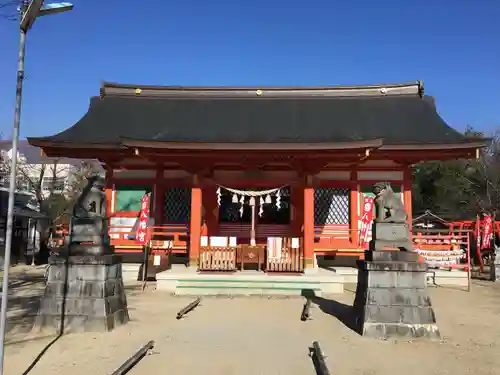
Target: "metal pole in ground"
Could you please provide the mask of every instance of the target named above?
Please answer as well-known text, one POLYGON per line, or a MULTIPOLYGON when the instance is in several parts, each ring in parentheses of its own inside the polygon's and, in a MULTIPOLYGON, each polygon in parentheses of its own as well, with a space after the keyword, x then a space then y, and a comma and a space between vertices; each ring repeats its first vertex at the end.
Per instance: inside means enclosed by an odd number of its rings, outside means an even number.
POLYGON ((1 310, 0 315, 0 375, 4 375, 4 364, 5 332, 8 301, 8 287, 12 240, 14 215, 14 208, 17 172, 18 148, 22 98, 22 92, 24 77, 24 67, 26 36, 28 31, 32 26, 38 16, 53 14, 67 11, 73 8, 72 3, 61 3, 49 4, 42 8, 44 0, 24 0, 19 8, 20 16, 20 41, 18 57, 18 64, 16 88, 16 98, 13 129, 12 136, 12 149, 9 193, 5 245, 5 255, 4 255, 1 310))
POLYGON ((6 323, 8 294, 9 272, 10 265, 12 238, 13 232, 14 208, 17 171, 17 160, 21 109, 22 93, 22 89, 24 77, 24 63, 25 53, 26 31, 21 28, 20 35, 20 43, 18 59, 18 65, 16 91, 16 99, 14 121, 12 139, 12 151, 9 192, 5 245, 5 249, 3 269, 2 296, 0 319, 0 375, 3 375, 5 332, 6 323))

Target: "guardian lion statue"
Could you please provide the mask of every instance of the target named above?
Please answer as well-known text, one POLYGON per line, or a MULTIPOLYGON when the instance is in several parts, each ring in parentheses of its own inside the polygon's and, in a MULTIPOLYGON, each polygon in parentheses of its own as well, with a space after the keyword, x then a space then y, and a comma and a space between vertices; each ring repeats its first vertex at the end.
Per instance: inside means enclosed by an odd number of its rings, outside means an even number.
POLYGON ((376 208, 377 213, 376 222, 385 223, 408 223, 408 215, 400 198, 392 189, 389 183, 383 182, 379 182, 374 185, 373 191, 375 195, 374 203, 376 208))

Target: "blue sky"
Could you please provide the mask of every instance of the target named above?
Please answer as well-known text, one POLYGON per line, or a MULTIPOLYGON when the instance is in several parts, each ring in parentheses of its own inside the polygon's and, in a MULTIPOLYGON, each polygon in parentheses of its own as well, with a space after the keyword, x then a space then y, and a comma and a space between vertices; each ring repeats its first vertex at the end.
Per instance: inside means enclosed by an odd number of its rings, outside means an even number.
MULTIPOLYGON (((120 0, 73 0, 75 7, 72 12, 39 18, 28 36, 21 137, 51 135, 72 125, 87 111, 90 96, 98 95, 101 80, 129 83, 170 85, 316 85, 361 84, 424 80, 426 93, 436 96, 439 112, 449 124, 461 130, 468 124, 489 133, 500 124, 500 0, 423 0, 415 1, 377 0, 311 0, 307 1, 279 0, 230 1, 226 0, 142 1, 120 0)), ((6 138, 10 136, 13 119, 18 42, 17 24, 0 18, 0 130, 6 138)))

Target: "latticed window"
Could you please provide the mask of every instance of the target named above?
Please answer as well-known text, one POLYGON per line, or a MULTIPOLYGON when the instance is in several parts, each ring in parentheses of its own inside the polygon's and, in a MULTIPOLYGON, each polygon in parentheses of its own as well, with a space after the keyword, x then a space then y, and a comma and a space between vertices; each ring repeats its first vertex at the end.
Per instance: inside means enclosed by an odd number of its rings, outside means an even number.
POLYGON ((350 188, 316 188, 314 192, 314 219, 315 224, 320 225, 343 224, 349 224, 350 212, 349 208, 350 206, 350 188))
POLYGON ((165 192, 164 209, 164 218, 166 223, 189 223, 190 219, 191 203, 191 188, 179 187, 174 187, 172 188, 167 188, 165 192))

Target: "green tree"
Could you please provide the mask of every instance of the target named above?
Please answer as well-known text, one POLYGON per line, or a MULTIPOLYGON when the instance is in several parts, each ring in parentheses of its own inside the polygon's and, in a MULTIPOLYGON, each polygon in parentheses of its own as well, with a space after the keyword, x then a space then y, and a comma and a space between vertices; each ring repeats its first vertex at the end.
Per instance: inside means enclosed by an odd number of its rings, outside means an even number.
MULTIPOLYGON (((427 209, 444 216, 456 219, 472 219, 479 213, 497 213, 500 203, 500 131, 496 131, 489 146, 481 151, 478 159, 464 160, 455 160, 443 162, 436 161, 418 164, 414 170, 413 196, 414 212, 421 212, 427 209)), ((481 138, 485 135, 468 126, 463 134, 470 138, 481 138)))

